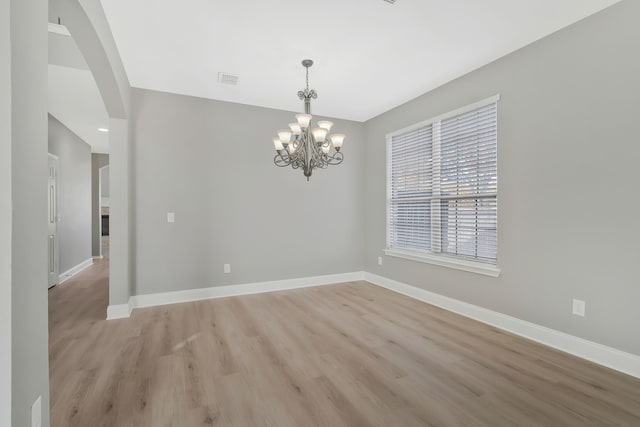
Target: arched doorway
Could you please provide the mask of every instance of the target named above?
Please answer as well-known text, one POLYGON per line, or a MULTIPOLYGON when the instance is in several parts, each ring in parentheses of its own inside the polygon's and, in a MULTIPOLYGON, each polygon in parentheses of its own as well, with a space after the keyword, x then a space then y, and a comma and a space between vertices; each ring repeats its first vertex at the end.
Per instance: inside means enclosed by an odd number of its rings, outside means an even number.
POLYGON ((110 190, 109 205, 110 262, 109 269, 109 298, 108 319, 129 316, 128 303, 130 295, 130 237, 131 225, 129 184, 130 180, 129 109, 129 95, 130 87, 121 61, 99 0, 50 0, 49 5, 49 16, 59 17, 73 38, 87 63, 102 97, 109 117, 109 129, 110 163, 109 186, 110 190))

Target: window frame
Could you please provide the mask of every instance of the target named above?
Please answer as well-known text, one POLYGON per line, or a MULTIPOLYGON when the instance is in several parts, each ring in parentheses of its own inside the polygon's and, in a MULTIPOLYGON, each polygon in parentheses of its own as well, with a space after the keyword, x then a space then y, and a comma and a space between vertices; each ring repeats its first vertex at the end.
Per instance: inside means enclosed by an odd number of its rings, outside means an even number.
MULTIPOLYGON (((493 96, 417 123, 386 135, 386 219, 385 223, 386 229, 386 240, 384 253, 389 256, 441 266, 485 275, 493 277, 499 277, 501 271, 497 264, 498 252, 498 239, 496 234, 496 264, 477 261, 455 255, 390 247, 390 228, 392 187, 391 183, 392 163, 392 138, 431 125, 438 128, 443 120, 498 102, 500 98, 500 93, 493 96)), ((498 189, 494 198, 498 203, 498 189)), ((433 225, 434 216, 432 212, 430 219, 433 225)), ((497 224, 498 213, 496 209, 496 228, 497 224)), ((496 142, 496 160, 497 156, 497 140, 496 142)), ((430 238, 433 239, 433 230, 430 238)))

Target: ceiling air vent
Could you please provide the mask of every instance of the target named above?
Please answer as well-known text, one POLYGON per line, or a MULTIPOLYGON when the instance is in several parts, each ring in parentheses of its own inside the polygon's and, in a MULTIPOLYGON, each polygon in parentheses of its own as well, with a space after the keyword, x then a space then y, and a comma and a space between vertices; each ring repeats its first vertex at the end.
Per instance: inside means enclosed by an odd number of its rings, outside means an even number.
POLYGON ((388 3, 393 4, 397 1, 395 0, 383 0, 388 3))
POLYGON ((219 72, 218 75, 218 83, 222 84, 233 85, 237 85, 239 78, 238 76, 232 75, 227 73, 219 72))

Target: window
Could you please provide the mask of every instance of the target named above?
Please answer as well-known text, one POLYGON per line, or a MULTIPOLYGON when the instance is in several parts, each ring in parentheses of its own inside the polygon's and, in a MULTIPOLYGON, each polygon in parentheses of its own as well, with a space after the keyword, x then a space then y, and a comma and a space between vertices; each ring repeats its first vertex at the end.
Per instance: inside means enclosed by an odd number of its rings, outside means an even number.
POLYGON ((498 271, 495 267, 497 260, 497 102, 500 97, 496 96, 489 99, 388 135, 388 157, 387 254, 470 270, 497 276, 498 271))

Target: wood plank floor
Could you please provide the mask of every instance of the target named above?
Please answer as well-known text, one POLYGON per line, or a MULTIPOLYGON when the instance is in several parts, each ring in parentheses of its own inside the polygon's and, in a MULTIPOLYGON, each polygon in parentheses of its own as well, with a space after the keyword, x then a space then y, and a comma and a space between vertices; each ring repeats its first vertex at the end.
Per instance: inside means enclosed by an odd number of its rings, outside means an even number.
POLYGON ((357 282, 265 294, 220 299, 135 310, 130 319, 106 321, 108 261, 102 261, 49 292, 51 415, 52 427, 145 426, 303 426, 640 426, 640 381, 462 317, 363 282, 357 282))

